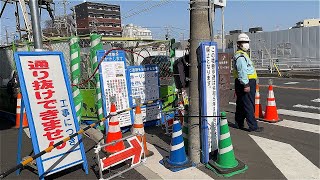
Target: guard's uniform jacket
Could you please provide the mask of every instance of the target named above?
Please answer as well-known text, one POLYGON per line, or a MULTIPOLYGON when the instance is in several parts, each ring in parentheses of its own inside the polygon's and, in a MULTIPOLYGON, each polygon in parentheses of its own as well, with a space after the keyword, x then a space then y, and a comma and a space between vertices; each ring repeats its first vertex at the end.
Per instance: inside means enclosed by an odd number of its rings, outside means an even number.
POLYGON ((249 85, 249 79, 257 79, 257 75, 254 65, 249 56, 247 53, 241 50, 239 50, 235 53, 234 60, 234 67, 233 72, 234 78, 238 78, 241 84, 242 84, 246 87, 250 86, 249 85))

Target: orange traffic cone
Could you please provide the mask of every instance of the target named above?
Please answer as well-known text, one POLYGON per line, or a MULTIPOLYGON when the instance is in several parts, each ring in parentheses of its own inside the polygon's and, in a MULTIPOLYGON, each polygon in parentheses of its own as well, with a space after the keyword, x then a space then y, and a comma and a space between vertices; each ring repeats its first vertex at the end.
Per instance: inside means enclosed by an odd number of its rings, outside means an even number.
POLYGON ((144 126, 142 118, 141 110, 141 106, 137 104, 135 114, 134 123, 131 130, 132 134, 137 135, 138 138, 140 142, 143 142, 143 145, 146 158, 147 157, 152 156, 154 154, 153 152, 148 150, 146 142, 146 137, 145 133, 144 126))
MULTIPOLYGON (((19 128, 20 126, 20 120, 21 104, 21 97, 22 99, 21 93, 18 93, 17 96, 17 100, 16 115, 16 123, 15 128, 19 128)), ((22 127, 28 127, 28 124, 26 115, 25 108, 24 108, 23 112, 23 116, 22 127)))
POLYGON ((259 88, 259 84, 257 84, 256 87, 255 102, 255 118, 257 119, 259 118, 263 118, 262 109, 260 102, 260 95, 259 88))
MULTIPOLYGON (((113 141, 119 140, 122 139, 122 133, 120 128, 120 124, 116 111, 116 107, 115 103, 111 103, 110 114, 110 115, 114 115, 109 120, 109 125, 106 139, 105 144, 110 143, 113 141)), ((113 153, 118 152, 125 149, 125 146, 123 141, 122 140, 118 142, 111 145, 107 146, 104 148, 105 152, 110 153, 110 154, 113 153)))
POLYGON ((265 115, 263 120, 267 122, 273 122, 271 123, 278 122, 280 120, 278 116, 276 104, 273 90, 273 86, 271 85, 269 85, 269 90, 267 91, 269 91, 267 100, 267 104, 265 112, 265 115))

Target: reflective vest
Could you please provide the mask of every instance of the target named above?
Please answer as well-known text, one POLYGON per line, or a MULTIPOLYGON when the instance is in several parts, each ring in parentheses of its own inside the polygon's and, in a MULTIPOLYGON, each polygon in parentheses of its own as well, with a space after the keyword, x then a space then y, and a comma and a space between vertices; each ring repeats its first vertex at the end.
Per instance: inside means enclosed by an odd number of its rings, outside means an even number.
MULTIPOLYGON (((254 72, 255 73, 251 74, 246 75, 248 76, 248 79, 257 79, 257 75, 256 71, 254 67, 254 63, 251 60, 249 56, 245 51, 239 50, 234 54, 241 54, 237 57, 235 57, 237 58, 233 60, 236 61, 239 57, 244 57, 248 65, 248 59, 251 62, 252 66, 253 70, 254 68, 254 72)), ((236 66, 237 65, 235 65, 233 69, 233 74, 234 78, 238 78, 238 72, 236 66)), ((233 63, 235 64, 237 63, 235 62, 233 63)))

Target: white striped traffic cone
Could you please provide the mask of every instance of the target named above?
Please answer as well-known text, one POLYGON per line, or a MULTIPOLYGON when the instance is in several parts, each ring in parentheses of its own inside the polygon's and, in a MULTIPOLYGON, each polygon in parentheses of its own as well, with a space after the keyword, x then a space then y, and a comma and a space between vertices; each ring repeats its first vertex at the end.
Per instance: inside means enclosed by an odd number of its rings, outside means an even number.
POLYGON ((280 121, 277 111, 277 109, 275 99, 273 88, 273 87, 270 83, 269 87, 268 92, 267 104, 265 112, 264 121, 274 123, 280 121))
MULTIPOLYGON (((19 128, 20 126, 20 120, 21 104, 21 99, 22 97, 20 91, 17 95, 17 100, 16 115, 16 123, 15 128, 19 128)), ((25 107, 23 110, 23 114, 22 127, 28 127, 28 124, 26 114, 25 107)))
POLYGON ((141 110, 141 106, 136 103, 137 105, 135 109, 135 114, 134 123, 132 127, 132 134, 137 135, 138 138, 140 142, 143 142, 144 150, 146 157, 152 156, 154 154, 153 152, 148 150, 147 148, 146 137, 145 133, 144 126, 142 118, 141 110))
POLYGON ((174 172, 178 171, 194 166, 194 162, 193 164, 186 155, 185 148, 183 140, 182 133, 181 125, 178 120, 175 119, 174 123, 173 124, 173 130, 171 143, 171 147, 170 154, 169 158, 165 158, 159 162, 162 164, 168 169, 174 172))
MULTIPOLYGON (((113 141, 119 140, 122 139, 122 133, 120 128, 120 124, 116 111, 116 107, 115 103, 111 103, 110 114, 111 115, 115 115, 111 117, 109 121, 109 125, 106 139, 105 144, 110 143, 113 141)), ((123 141, 122 140, 118 142, 111 145, 107 146, 104 148, 105 152, 109 153, 113 153, 118 152, 125 149, 125 146, 123 141)))

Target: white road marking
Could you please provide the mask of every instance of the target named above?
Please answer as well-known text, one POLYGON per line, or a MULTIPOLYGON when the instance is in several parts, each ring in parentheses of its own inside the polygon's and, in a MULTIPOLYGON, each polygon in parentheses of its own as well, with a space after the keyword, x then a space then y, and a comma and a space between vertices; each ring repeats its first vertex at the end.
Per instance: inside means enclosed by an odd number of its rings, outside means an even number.
MULTIPOLYGON (((315 119, 320 120, 320 114, 315 113, 311 113, 307 112, 297 111, 282 109, 279 109, 277 110, 278 114, 279 114, 291 116, 301 117, 304 118, 315 119)), ((308 106, 305 106, 297 105, 296 105, 293 107, 307 107, 308 106)), ((237 104, 233 102, 229 102, 230 105, 235 105, 237 104)), ((320 109, 319 107, 313 107, 309 106, 308 107, 308 108, 313 108, 320 109)))
POLYGON ((311 106, 307 105, 297 104, 292 107, 307 109, 311 109, 320 110, 320 107, 311 106))
MULTIPOLYGON (((272 123, 272 125, 276 125, 278 126, 290 128, 305 131, 320 134, 320 126, 318 125, 317 125, 306 123, 295 121, 283 119, 283 120, 276 123, 272 123)), ((258 121, 262 123, 270 124, 270 123, 262 121, 258 121)))
POLYGON ((277 77, 259 77, 259 79, 275 79, 279 77, 277 77))
POLYGON ((252 135, 249 135, 267 155, 278 169, 280 170, 287 179, 319 179, 319 168, 316 166, 305 157, 302 154, 289 144, 256 136, 252 135))
POLYGON ((320 115, 315 113, 311 113, 298 111, 288 110, 282 109, 278 109, 278 114, 293 116, 305 118, 314 119, 320 120, 320 115))
POLYGON ((316 99, 310 101, 314 102, 320 102, 320 98, 316 99))
POLYGON ((148 167, 141 165, 142 166, 138 166, 134 168, 136 170, 147 179, 154 179, 161 180, 162 178, 157 174, 148 168, 148 167))
POLYGON ((237 104, 233 102, 229 102, 229 104, 234 105, 235 105, 237 104))
POLYGON ((155 147, 151 144, 147 143, 148 149, 155 153, 154 154, 154 155, 150 157, 148 157, 146 163, 145 161, 144 166, 148 167, 150 170, 154 172, 163 179, 213 179, 205 173, 201 171, 195 167, 188 168, 175 173, 166 168, 161 164, 158 162, 163 159, 163 157, 155 147))
POLYGON ((298 84, 300 82, 286 82, 288 83, 283 83, 287 85, 294 84, 298 84))
POLYGON ((309 79, 307 80, 308 82, 313 81, 319 81, 316 79, 309 79))
POLYGON ((31 138, 30 132, 29 128, 25 128, 23 129, 26 134, 28 137, 29 138, 31 138))

